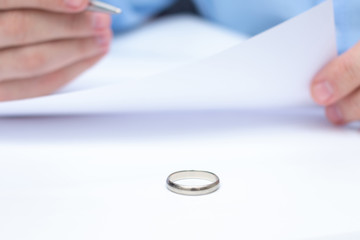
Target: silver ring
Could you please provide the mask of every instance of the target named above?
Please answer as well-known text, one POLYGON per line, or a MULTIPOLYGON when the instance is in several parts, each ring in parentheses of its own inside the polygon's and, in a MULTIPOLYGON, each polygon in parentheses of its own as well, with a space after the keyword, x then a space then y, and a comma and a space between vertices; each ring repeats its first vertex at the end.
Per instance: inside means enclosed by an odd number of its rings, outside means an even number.
POLYGON ((191 170, 181 171, 175 172, 168 176, 167 181, 167 188, 171 191, 175 193, 183 195, 196 196, 202 195, 209 194, 219 189, 220 183, 219 177, 215 174, 210 172, 205 171, 191 170), (186 180, 187 179, 198 179, 208 181, 211 183, 205 185, 195 186, 182 185, 175 182, 182 180, 186 180))

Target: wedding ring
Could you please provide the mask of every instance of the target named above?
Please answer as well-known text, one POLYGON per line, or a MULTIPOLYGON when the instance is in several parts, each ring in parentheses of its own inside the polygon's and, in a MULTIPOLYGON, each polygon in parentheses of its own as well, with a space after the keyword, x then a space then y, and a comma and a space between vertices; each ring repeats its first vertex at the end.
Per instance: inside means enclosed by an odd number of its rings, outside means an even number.
POLYGON ((196 196, 208 194, 215 192, 220 187, 220 181, 217 175, 213 173, 205 171, 191 170, 181 171, 175 172, 168 176, 167 181, 167 188, 171 191, 175 193, 183 195, 196 196), (176 182, 183 180, 187 180, 189 179, 196 179, 200 180, 209 181, 209 184, 201 185, 183 185, 176 182))

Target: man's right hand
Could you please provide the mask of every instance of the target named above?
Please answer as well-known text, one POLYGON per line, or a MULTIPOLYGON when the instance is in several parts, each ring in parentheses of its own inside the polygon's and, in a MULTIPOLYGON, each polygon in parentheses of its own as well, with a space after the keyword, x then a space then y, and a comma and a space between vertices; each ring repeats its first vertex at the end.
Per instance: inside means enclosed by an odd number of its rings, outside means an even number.
POLYGON ((108 51, 112 35, 110 26, 112 21, 108 15, 100 13, 84 12, 90 0, 0 0, 0 101, 4 101, 35 97, 50 94, 63 86, 100 60, 108 51))

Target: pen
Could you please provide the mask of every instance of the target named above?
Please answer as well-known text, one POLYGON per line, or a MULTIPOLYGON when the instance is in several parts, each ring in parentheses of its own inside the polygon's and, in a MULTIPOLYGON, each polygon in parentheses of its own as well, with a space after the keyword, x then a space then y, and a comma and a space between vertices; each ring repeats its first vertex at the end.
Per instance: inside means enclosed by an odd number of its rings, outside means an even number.
POLYGON ((89 5, 87 9, 88 11, 92 11, 101 12, 109 14, 119 14, 123 11, 121 9, 106 3, 100 1, 92 0, 91 0, 89 5))

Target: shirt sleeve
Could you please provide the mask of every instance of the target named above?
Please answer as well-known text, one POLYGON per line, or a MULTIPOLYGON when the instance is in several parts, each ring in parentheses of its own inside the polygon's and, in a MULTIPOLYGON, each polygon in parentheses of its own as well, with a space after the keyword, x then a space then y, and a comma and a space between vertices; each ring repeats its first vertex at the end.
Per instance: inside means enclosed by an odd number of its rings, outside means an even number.
POLYGON ((114 5, 122 9, 123 13, 119 15, 113 15, 113 21, 112 25, 114 32, 118 33, 124 31, 131 29, 140 25, 155 15, 168 7, 177 0, 103 0, 106 2, 114 5))

